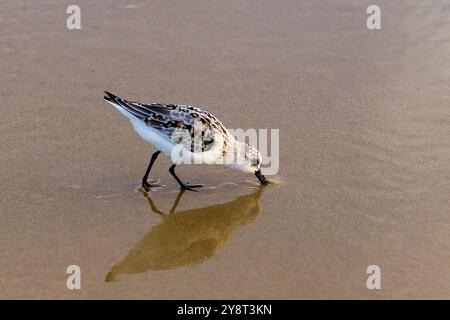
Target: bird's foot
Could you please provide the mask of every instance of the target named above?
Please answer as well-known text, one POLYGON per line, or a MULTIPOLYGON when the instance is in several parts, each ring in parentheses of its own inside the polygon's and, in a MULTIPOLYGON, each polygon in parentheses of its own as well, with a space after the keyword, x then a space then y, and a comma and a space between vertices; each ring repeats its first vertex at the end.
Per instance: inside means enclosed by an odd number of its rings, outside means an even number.
POLYGON ((182 190, 186 190, 198 192, 197 191, 195 188, 199 188, 204 186, 200 184, 194 184, 192 185, 188 182, 186 182, 180 185, 180 186, 182 190))
POLYGON ((155 187, 159 187, 162 185, 156 182, 158 181, 151 181, 149 184, 149 182, 145 180, 143 181, 142 182, 142 188, 146 190, 147 192, 148 190, 149 192, 150 188, 155 187))

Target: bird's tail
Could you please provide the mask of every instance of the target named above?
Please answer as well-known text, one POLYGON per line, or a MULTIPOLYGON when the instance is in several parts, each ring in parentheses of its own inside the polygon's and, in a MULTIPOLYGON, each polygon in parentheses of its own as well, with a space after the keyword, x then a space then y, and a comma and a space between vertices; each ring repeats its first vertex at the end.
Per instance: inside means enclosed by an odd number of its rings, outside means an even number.
POLYGON ((107 91, 105 91, 105 96, 103 97, 105 101, 106 101, 113 105, 118 110, 127 117, 131 119, 130 116, 133 116, 143 120, 145 119, 145 114, 135 106, 133 106, 132 102, 127 101, 107 91))
POLYGON ((107 91, 104 91, 106 95, 103 97, 104 99, 105 100, 112 103, 118 103, 116 102, 119 97, 118 97, 111 93, 107 91))

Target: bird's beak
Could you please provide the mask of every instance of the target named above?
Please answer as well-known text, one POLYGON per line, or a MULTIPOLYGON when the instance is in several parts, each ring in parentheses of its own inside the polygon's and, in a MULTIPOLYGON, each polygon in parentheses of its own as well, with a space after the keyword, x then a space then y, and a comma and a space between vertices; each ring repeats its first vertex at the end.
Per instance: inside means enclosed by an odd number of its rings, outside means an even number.
POLYGON ((259 170, 255 172, 255 176, 258 178, 262 185, 264 185, 268 184, 268 180, 266 179, 264 175, 262 175, 260 168, 259 170))

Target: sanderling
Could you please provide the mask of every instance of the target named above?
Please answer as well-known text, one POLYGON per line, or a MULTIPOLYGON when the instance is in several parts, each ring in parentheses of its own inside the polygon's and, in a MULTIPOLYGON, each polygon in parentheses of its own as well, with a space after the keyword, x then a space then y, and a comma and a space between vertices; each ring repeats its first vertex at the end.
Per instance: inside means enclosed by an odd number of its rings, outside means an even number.
POLYGON ((269 183, 261 172, 261 155, 257 149, 245 143, 236 140, 215 116, 197 107, 184 105, 153 103, 148 104, 129 101, 123 99, 105 91, 104 99, 111 104, 130 120, 135 130, 141 138, 154 146, 157 151, 153 153, 142 180, 142 186, 146 189, 154 186, 147 181, 150 171, 156 159, 161 152, 171 157, 173 163, 169 170, 182 189, 196 191, 194 188, 200 187, 203 185, 194 185, 182 182, 175 172, 176 165, 183 163, 190 163, 188 159, 193 159, 195 163, 218 164, 226 164, 245 173, 253 173, 263 185, 269 183), (189 139, 186 144, 186 134, 189 139), (178 156, 181 150, 182 156, 178 156))

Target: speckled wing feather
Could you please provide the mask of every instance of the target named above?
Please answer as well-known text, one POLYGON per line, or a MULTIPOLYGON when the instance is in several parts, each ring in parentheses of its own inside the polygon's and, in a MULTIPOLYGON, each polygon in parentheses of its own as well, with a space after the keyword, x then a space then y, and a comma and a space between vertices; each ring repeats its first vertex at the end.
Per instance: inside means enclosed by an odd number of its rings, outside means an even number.
POLYGON ((214 141, 213 130, 218 130, 223 132, 226 130, 220 122, 213 116, 197 107, 184 105, 166 104, 155 103, 147 104, 129 101, 120 98, 106 91, 107 96, 103 97, 109 101, 118 104, 125 110, 141 120, 147 125, 161 133, 176 144, 182 141, 174 141, 174 130, 189 132, 191 139, 191 144, 190 148, 191 152, 200 151, 200 148, 195 148, 196 143, 201 143, 201 151, 205 151, 214 141))

